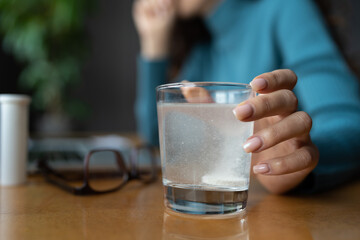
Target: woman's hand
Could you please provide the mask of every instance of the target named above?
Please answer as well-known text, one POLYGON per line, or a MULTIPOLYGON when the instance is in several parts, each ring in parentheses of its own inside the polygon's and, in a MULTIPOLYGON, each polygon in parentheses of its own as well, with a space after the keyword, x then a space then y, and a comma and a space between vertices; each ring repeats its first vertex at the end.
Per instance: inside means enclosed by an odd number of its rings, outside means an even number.
POLYGON ((141 53, 145 58, 150 59, 157 59, 165 57, 168 55, 169 39, 172 28, 175 18, 175 12, 174 5, 172 0, 135 0, 133 8, 133 16, 138 33, 139 33, 141 49, 141 53))
POLYGON ((308 114, 297 110, 298 99, 292 91, 295 86, 297 81, 297 76, 290 70, 277 70, 272 72, 262 74, 257 77, 250 83, 254 91, 258 92, 260 95, 254 98, 248 100, 238 105, 234 110, 236 117, 242 121, 255 121, 254 134, 246 142, 243 146, 246 152, 253 152, 252 156, 253 170, 262 184, 270 191, 274 193, 283 193, 297 186, 315 167, 318 161, 319 155, 317 148, 312 142, 309 133, 312 126, 312 120, 308 114))

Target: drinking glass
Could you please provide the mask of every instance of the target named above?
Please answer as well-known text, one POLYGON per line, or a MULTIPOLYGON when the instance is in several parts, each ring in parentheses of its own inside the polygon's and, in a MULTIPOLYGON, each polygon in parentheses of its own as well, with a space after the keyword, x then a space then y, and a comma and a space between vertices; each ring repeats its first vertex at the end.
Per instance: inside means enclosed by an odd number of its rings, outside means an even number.
POLYGON ((241 122, 234 116, 233 109, 240 103, 256 95, 248 84, 216 82, 183 82, 163 85, 157 87, 157 102, 160 148, 163 182, 165 194, 165 204, 168 208, 178 212, 194 214, 224 214, 237 213, 244 209, 247 203, 251 160, 251 154, 245 152, 242 147, 247 138, 251 136, 253 131, 253 122, 241 122))

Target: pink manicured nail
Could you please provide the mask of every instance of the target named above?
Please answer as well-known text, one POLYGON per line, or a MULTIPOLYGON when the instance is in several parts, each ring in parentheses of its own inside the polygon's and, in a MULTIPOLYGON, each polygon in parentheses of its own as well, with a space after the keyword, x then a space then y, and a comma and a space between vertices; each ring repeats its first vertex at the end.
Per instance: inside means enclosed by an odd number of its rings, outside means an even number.
POLYGON ((233 109, 233 112, 236 117, 240 120, 250 117, 253 113, 253 108, 248 104, 243 104, 245 105, 240 105, 233 109))
POLYGON ((250 82, 251 87, 255 90, 261 90, 266 88, 267 86, 267 81, 265 79, 259 78, 254 79, 252 82, 250 82))
POLYGON ((260 138, 259 137, 255 137, 253 138, 252 138, 246 141, 243 146, 244 150, 249 153, 252 152, 256 151, 257 150, 262 146, 262 142, 260 138))
POLYGON ((268 173, 270 170, 269 165, 267 164, 258 164, 260 165, 255 165, 253 168, 253 172, 256 174, 261 173, 259 174, 268 173))

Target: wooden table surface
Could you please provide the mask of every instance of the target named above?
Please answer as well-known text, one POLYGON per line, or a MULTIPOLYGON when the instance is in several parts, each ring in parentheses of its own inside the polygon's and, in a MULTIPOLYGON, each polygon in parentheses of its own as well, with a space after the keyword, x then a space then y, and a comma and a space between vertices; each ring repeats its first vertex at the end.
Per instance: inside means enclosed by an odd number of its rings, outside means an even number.
POLYGON ((103 195, 82 197, 72 195, 47 183, 40 176, 30 177, 26 185, 14 187, 0 187, 0 239, 8 240, 17 239, 128 239, 247 239, 255 240, 260 239, 324 239, 328 240, 335 239, 360 239, 360 181, 352 183, 334 191, 306 197, 284 196, 269 195, 256 181, 252 180, 249 192, 249 199, 247 213, 234 218, 224 219, 207 219, 189 218, 175 215, 164 210, 163 201, 163 190, 160 178, 156 183, 145 185, 137 181, 130 182, 122 189, 114 193, 103 195))

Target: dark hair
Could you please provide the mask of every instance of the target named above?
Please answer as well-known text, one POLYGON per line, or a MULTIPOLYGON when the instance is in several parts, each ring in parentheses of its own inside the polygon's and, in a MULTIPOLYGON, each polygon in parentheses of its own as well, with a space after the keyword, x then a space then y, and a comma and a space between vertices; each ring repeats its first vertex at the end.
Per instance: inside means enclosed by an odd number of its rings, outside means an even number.
POLYGON ((357 44, 360 42, 360 32, 358 28, 360 22, 357 17, 357 13, 360 8, 360 4, 358 0, 344 0, 340 1, 336 0, 316 0, 317 3, 328 25, 330 33, 340 49, 348 64, 355 74, 360 78, 360 49, 357 44))
MULTIPOLYGON (((360 54, 358 46, 360 32, 356 29, 360 23, 355 20, 356 9, 360 7, 359 0, 345 0, 341 1, 335 0, 315 0, 321 10, 331 33, 335 41, 338 45, 346 60, 351 69, 360 77, 360 54)), ((177 19, 174 26, 170 45, 170 70, 169 75, 170 79, 174 79, 178 74, 186 58, 191 50, 197 43, 209 41, 211 40, 211 36, 201 16, 189 19, 177 19)))
POLYGON ((173 30, 170 41, 170 70, 169 75, 170 79, 174 79, 178 74, 183 64, 190 52, 193 47, 197 44, 203 42, 207 42, 211 40, 211 36, 202 18, 200 17, 194 17, 189 19, 182 19, 178 18, 175 22, 173 30))

